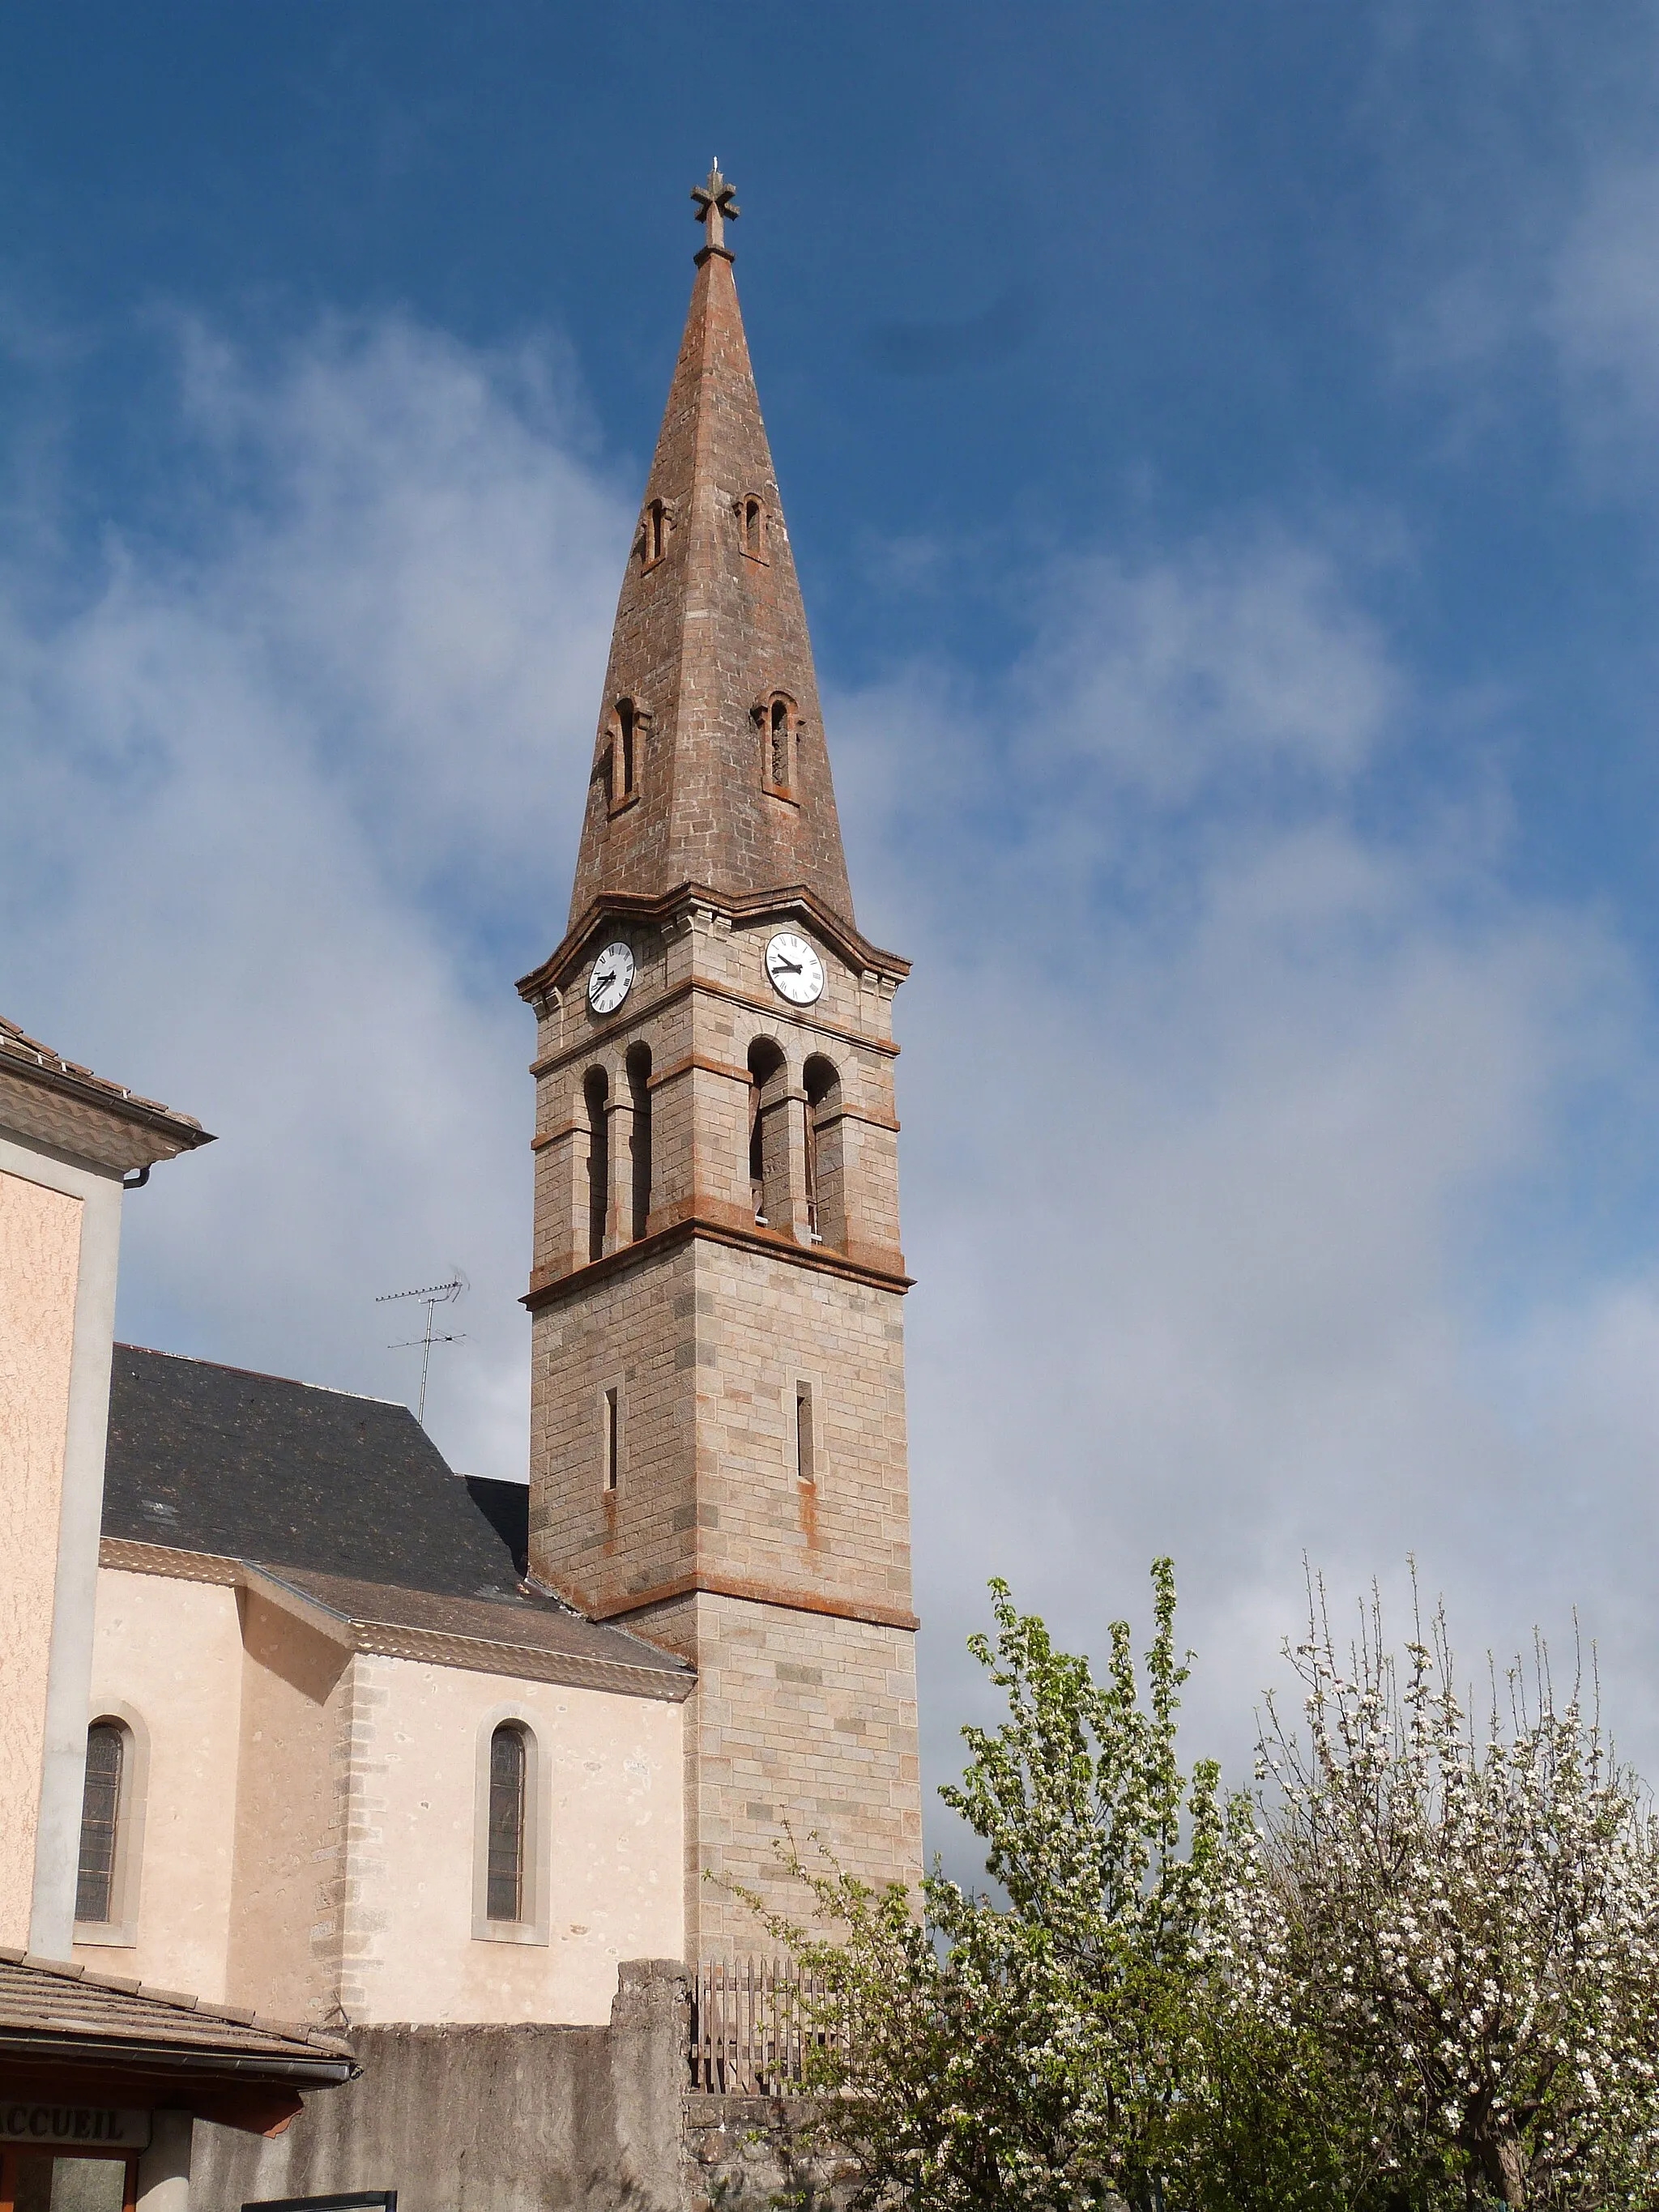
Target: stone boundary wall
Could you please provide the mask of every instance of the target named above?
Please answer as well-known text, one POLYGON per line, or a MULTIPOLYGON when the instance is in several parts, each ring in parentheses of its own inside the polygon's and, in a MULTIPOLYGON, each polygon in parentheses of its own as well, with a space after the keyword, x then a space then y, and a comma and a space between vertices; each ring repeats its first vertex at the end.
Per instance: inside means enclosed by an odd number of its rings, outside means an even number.
POLYGON ((843 2212, 854 2186, 854 2176, 844 2161, 803 2136, 803 2127, 817 2106, 807 2098, 771 2099, 688 2094, 683 2097, 681 2212, 843 2212))
MULTIPOLYGON (((269 2140, 201 2122, 195 2128, 191 2168, 191 2212, 236 2212, 245 2203, 328 2192, 396 2188, 400 2212, 684 2212, 688 2165, 683 2148, 690 2013, 690 1974, 678 1960, 623 1963, 610 2026, 383 2026, 346 2031, 363 2074, 344 2087, 314 2093, 285 2133, 269 2140)), ((754 2165, 733 2150, 733 2171, 754 2165)))

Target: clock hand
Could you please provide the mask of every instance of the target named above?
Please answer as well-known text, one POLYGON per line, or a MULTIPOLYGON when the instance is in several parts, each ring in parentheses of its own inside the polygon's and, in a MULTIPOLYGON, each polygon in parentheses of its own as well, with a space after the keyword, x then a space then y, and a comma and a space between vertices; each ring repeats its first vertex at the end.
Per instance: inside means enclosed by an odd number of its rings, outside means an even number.
POLYGON ((779 956, 775 960, 774 966, 779 970, 799 974, 802 972, 802 963, 788 962, 779 956))

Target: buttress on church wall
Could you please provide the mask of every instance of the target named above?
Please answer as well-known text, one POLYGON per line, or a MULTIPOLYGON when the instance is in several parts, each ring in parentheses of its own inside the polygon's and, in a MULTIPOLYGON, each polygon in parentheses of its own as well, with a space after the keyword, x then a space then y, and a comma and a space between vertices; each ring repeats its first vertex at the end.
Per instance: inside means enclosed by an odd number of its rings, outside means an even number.
POLYGON ((107 1568, 100 1571, 94 1707, 142 1729, 146 1789, 132 1828, 141 1852, 131 1946, 77 1943, 76 1955, 97 1966, 301 2021, 601 2023, 608 2018, 619 1960, 683 1952, 683 1712, 677 1704, 353 1651, 252 1591, 107 1568), (507 1939, 477 1935, 482 1747, 501 1719, 520 1723, 533 1741, 527 1841, 539 1926, 507 1939))

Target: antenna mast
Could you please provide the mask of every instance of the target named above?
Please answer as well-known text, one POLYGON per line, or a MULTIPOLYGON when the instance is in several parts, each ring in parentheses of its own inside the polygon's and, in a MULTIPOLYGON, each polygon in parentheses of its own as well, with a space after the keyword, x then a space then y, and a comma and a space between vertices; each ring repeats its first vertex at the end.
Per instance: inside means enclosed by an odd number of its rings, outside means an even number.
POLYGON ((464 1333, 434 1334, 436 1306, 457 1303, 471 1285, 463 1270, 455 1267, 448 1279, 439 1284, 376 1297, 375 1304, 417 1299, 425 1303, 424 1329, 422 1336, 389 1346, 389 1349, 421 1347, 422 1355, 416 1420, 423 1425, 431 1347, 435 1343, 447 1344, 466 1340, 464 1333))

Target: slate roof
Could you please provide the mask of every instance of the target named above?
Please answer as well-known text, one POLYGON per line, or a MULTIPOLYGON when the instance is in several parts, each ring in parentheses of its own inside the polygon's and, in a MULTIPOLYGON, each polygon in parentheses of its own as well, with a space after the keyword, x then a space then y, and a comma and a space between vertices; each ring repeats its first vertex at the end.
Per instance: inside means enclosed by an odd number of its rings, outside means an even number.
POLYGON ((685 1663, 623 1629, 592 1622, 520 1579, 527 1538, 527 1492, 515 1485, 456 1476, 406 1406, 131 1346, 117 1345, 112 1362, 102 1526, 116 1564, 177 1574, 190 1553, 224 1562, 224 1571, 206 1579, 236 1579, 228 1563, 249 1562, 360 1629, 389 1632, 354 1637, 359 1648, 417 1656, 416 1638, 447 1639, 452 1662, 488 1670, 515 1651, 568 1660, 572 1679, 649 1695, 684 1695, 694 1677, 685 1663), (147 1556, 121 1553, 123 1546, 143 1546, 147 1556))
POLYGON ((405 1406, 134 1346, 117 1345, 112 1364, 103 1520, 106 1536, 459 1596, 515 1594, 520 1574, 512 1551, 405 1406))
POLYGON ((344 2081, 356 2070, 349 2046, 340 2038, 311 2027, 268 2021, 247 2008, 210 2005, 185 1993, 153 1989, 133 1979, 96 1975, 77 1964, 42 1960, 13 1948, 0 1949, 0 2055, 45 2057, 55 2049, 84 2061, 88 2044, 129 2057, 164 2052, 179 2061, 192 2060, 214 2071, 231 2069, 257 2077, 322 2082, 344 2081))

